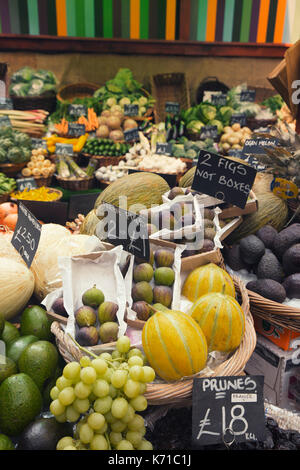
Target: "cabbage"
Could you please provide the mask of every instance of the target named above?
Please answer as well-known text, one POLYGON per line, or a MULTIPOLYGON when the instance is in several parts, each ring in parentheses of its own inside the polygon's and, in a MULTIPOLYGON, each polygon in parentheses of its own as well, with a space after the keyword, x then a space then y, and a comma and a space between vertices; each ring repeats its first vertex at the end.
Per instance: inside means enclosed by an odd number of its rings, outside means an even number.
POLYGON ((28 96, 36 96, 41 94, 41 91, 43 87, 43 81, 38 79, 34 79, 31 83, 28 92, 28 96))
POLYGON ((206 103, 202 103, 198 106, 197 115, 199 119, 199 120, 206 124, 210 121, 214 120, 216 116, 217 112, 217 108, 214 106, 210 104, 206 103))
POLYGON ((28 83, 19 83, 12 85, 10 88, 10 95, 15 96, 25 97, 29 94, 28 93, 30 86, 28 83))
POLYGON ((13 74, 11 78, 11 83, 19 83, 30 82, 33 78, 34 73, 33 69, 27 66, 23 68, 22 68, 13 74))
POLYGON ((27 134, 20 132, 18 132, 14 134, 14 140, 15 144, 22 146, 28 146, 28 148, 31 144, 31 140, 30 138, 27 134))
POLYGON ((195 133, 199 133, 201 129, 204 125, 204 123, 198 120, 197 122, 196 120, 188 123, 186 127, 190 132, 195 133))
POLYGON ((7 154, 6 150, 0 147, 0 163, 4 163, 7 159, 7 154))
POLYGON ((218 130, 218 134, 221 134, 223 130, 223 126, 222 122, 216 119, 211 121, 207 124, 211 126, 216 126, 218 130))
POLYGON ((219 120, 223 123, 224 126, 226 126, 230 125, 232 115, 234 111, 233 108, 232 108, 228 106, 222 106, 218 111, 218 116, 219 120))
POLYGON ((21 163, 22 161, 23 155, 21 149, 17 147, 11 147, 8 151, 7 155, 7 159, 12 163, 21 163))

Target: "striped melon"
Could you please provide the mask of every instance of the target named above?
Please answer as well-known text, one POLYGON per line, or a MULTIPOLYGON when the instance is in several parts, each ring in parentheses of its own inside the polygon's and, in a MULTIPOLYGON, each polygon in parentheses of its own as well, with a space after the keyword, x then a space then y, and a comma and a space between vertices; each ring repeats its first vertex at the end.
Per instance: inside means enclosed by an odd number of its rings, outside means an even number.
POLYGON ((180 312, 176 312, 170 311, 161 311, 156 313, 148 319, 144 326, 142 333, 142 342, 144 351, 147 359, 150 365, 161 378, 167 381, 174 381, 197 373, 203 369, 207 360, 207 345, 205 337, 201 329, 195 320, 192 319, 190 315, 180 312))
POLYGON ((109 185, 98 197, 95 203, 95 210, 104 202, 123 208, 131 212, 137 213, 142 209, 147 209, 154 205, 158 205, 162 204, 162 195, 170 190, 170 188, 165 179, 154 173, 146 172, 138 172, 123 177, 109 185))
POLYGON ((184 283, 182 290, 182 295, 192 302, 194 302, 203 295, 212 292, 222 292, 235 298, 235 287, 232 279, 226 271, 213 263, 210 263, 206 265, 198 267, 189 273, 184 283))
POLYGON ((206 338, 209 352, 213 351, 230 352, 234 351, 240 344, 244 335, 245 325, 245 318, 244 313, 240 305, 232 296, 219 293, 209 293, 199 298, 193 305, 189 312, 193 319, 197 321, 206 338))

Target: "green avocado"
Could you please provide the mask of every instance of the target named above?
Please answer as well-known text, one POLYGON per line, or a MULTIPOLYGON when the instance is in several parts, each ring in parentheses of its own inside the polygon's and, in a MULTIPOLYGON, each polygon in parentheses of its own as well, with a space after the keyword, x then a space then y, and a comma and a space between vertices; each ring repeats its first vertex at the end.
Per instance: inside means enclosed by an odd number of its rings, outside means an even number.
POLYGON ((8 345, 8 344, 14 341, 20 337, 20 333, 17 327, 11 323, 5 320, 4 327, 1 338, 5 343, 7 347, 8 345))
POLYGON ((11 342, 7 345, 6 354, 7 356, 17 363, 22 353, 27 347, 29 345, 34 342, 38 341, 38 337, 31 335, 26 335, 28 336, 23 336, 16 339, 15 341, 11 342))
POLYGON ((13 443, 9 437, 3 434, 0 434, 0 451, 5 450, 3 451, 10 450, 15 450, 15 447, 13 443))
POLYGON ((59 440, 64 437, 73 435, 72 427, 73 427, 71 423, 60 423, 53 417, 48 418, 38 418, 27 426, 19 437, 18 442, 18 450, 44 450, 49 451, 56 450, 56 447, 59 440))
POLYGON ((48 317, 46 311, 41 307, 37 305, 34 306, 30 306, 24 310, 21 316, 20 323, 20 332, 22 336, 29 335, 33 335, 42 340, 50 340, 52 335, 50 328, 51 326, 51 322, 48 317))

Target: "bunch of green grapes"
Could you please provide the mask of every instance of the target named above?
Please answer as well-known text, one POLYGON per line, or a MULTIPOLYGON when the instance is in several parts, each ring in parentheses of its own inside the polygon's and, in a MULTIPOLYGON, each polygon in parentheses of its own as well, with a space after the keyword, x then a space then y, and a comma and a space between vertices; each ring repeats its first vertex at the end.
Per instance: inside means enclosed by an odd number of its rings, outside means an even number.
POLYGON ((64 367, 62 376, 57 379, 56 384, 51 390, 50 394, 52 401, 50 405, 50 410, 58 422, 67 422, 76 423, 76 430, 73 437, 67 436, 61 439, 57 445, 57 450, 135 450, 152 450, 152 444, 145 439, 146 428, 143 417, 138 413, 147 409, 147 401, 144 395, 147 384, 155 380, 155 371, 146 364, 146 358, 138 348, 131 349, 130 340, 126 335, 117 339, 116 348, 111 354, 103 353, 98 356, 89 353, 91 358, 87 355, 82 357, 79 362, 70 362, 64 367))

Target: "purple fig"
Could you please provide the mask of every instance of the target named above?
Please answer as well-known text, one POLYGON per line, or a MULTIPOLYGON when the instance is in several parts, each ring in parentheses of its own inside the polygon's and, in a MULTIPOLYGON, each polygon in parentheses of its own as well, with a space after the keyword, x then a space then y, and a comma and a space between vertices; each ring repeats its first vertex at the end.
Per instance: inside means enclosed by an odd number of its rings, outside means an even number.
POLYGON ((87 306, 83 306, 78 309, 75 313, 75 318, 76 322, 79 327, 87 327, 95 325, 97 319, 96 314, 93 308, 87 306))
POLYGON ((161 304, 168 308, 171 306, 172 302, 172 289, 167 286, 163 286, 159 285, 161 286, 155 286, 153 290, 153 302, 161 304))
POLYGON ((174 253, 172 250, 164 248, 159 248, 155 251, 154 258, 157 267, 169 267, 173 265, 174 261, 174 253))
POLYGON ((103 292, 94 285, 93 287, 85 291, 82 296, 82 304, 93 308, 98 308, 101 303, 105 300, 103 292))
POLYGON ((137 265, 134 269, 133 274, 133 278, 135 282, 141 282, 143 281, 150 282, 153 277, 153 272, 154 274, 153 267, 148 263, 142 263, 137 265))
POLYGON ((136 312, 138 320, 147 321, 149 317, 151 314, 151 309, 149 305, 146 302, 142 301, 138 301, 132 304, 132 310, 136 312))
POLYGON ((171 189, 168 195, 168 199, 171 200, 172 200, 176 197, 182 195, 184 195, 184 191, 183 188, 179 187, 175 187, 171 189))
POLYGON ((172 268, 168 267, 160 267, 155 270, 154 277, 156 285, 171 286, 173 285, 175 278, 175 274, 172 268))
POLYGON ((107 343, 114 342, 117 340, 118 336, 119 327, 118 323, 114 322, 105 322, 105 323, 101 325, 99 329, 99 333, 100 339, 102 343, 107 343))
POLYGON ((106 301, 102 303, 98 309, 98 317, 101 324, 102 324, 106 322, 111 322, 115 321, 117 313, 119 306, 114 302, 108 301, 106 301))
POLYGON ((99 339, 99 335, 97 330, 95 326, 91 326, 87 327, 84 327, 79 330, 76 336, 76 341, 82 346, 94 346, 98 343, 99 339))
POLYGON ((132 289, 132 297, 134 301, 134 302, 142 300, 150 304, 152 303, 153 299, 153 293, 151 285, 148 282, 142 281, 135 284, 132 289))
POLYGON ((59 297, 61 298, 56 299, 52 305, 52 307, 51 307, 55 314, 56 313, 58 315, 65 316, 63 317, 68 317, 68 314, 66 310, 65 309, 63 301, 63 297, 59 297))

